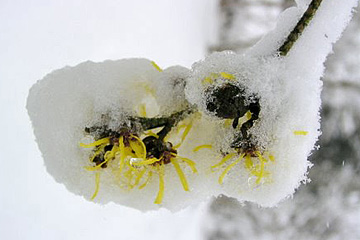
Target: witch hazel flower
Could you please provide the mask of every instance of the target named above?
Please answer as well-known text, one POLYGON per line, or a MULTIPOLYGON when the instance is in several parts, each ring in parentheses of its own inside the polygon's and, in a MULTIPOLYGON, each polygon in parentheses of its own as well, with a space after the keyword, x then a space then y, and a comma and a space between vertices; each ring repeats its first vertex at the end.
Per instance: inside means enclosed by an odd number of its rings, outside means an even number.
POLYGON ((90 171, 96 171, 96 187, 93 195, 91 199, 95 199, 99 190, 101 169, 110 168, 117 180, 118 184, 121 188, 130 189, 137 187, 142 190, 154 176, 158 176, 159 190, 154 203, 161 204, 163 199, 165 184, 166 169, 168 164, 173 165, 181 183, 184 191, 189 191, 189 186, 185 175, 181 167, 179 162, 187 164, 191 169, 193 173, 197 172, 194 161, 178 155, 177 150, 185 139, 191 128, 191 122, 185 120, 180 122, 179 127, 184 129, 178 138, 178 142, 174 147, 172 142, 168 141, 166 138, 177 133, 171 133, 171 125, 176 125, 176 120, 170 119, 181 119, 192 112, 186 113, 182 112, 167 118, 130 118, 131 123, 136 123, 147 129, 164 128, 156 133, 151 130, 145 131, 141 134, 135 131, 130 128, 122 127, 116 130, 110 130, 105 127, 86 127, 85 130, 90 136, 95 136, 95 141, 88 144, 80 143, 80 147, 93 149, 90 155, 89 161, 92 166, 86 166, 85 168, 90 171))
POLYGON ((239 197, 247 191, 251 193, 258 187, 271 182, 273 173, 269 167, 273 167, 277 161, 270 147, 272 135, 273 125, 268 124, 276 114, 274 107, 270 107, 279 101, 279 97, 275 97, 268 93, 264 97, 261 90, 275 85, 274 80, 269 74, 264 74, 260 70, 276 73, 279 67, 274 61, 241 56, 230 52, 212 54, 204 60, 193 65, 193 75, 188 80, 186 91, 187 100, 196 105, 207 119, 217 125, 214 135, 219 139, 214 143, 212 149, 218 153, 218 157, 208 160, 209 167, 213 172, 214 177, 218 179, 218 184, 223 186, 219 193, 225 193, 228 185, 236 185, 237 189, 233 195, 239 197), (263 119, 267 124, 266 130, 260 135, 251 131, 257 128, 263 119))
POLYGON ((292 194, 301 182, 307 182, 307 170, 312 164, 306 160, 313 149, 320 133, 319 114, 321 85, 320 77, 323 71, 323 63, 331 49, 331 45, 340 35, 351 16, 351 10, 358 1, 333 2, 325 1, 298 1, 298 7, 289 9, 279 18, 279 23, 276 29, 266 36, 253 48, 241 55, 230 52, 214 53, 193 65, 192 75, 188 80, 186 91, 187 100, 198 107, 199 111, 217 126, 215 135, 218 139, 214 149, 220 156, 209 161, 210 166, 222 187, 219 193, 236 198, 241 201, 251 201, 265 207, 271 207, 292 194), (334 19, 333 15, 340 16, 334 19))
MULTIPOLYGON (((191 189, 191 183, 197 172, 195 161, 183 155, 178 154, 184 144, 196 118, 194 110, 188 106, 185 98, 177 97, 178 108, 171 114, 165 114, 165 96, 159 96, 159 83, 171 85, 177 84, 179 89, 184 87, 183 82, 189 71, 181 67, 172 67, 163 71, 154 62, 144 59, 126 59, 117 61, 106 61, 102 63, 86 62, 74 67, 68 67, 51 73, 31 88, 27 106, 33 125, 38 144, 42 152, 47 170, 57 181, 63 183, 70 191, 96 202, 105 203, 111 201, 143 210, 156 209, 160 207, 176 208, 169 199, 176 198, 181 201, 191 189)), ((172 94, 167 92, 167 97, 172 98, 172 94)))

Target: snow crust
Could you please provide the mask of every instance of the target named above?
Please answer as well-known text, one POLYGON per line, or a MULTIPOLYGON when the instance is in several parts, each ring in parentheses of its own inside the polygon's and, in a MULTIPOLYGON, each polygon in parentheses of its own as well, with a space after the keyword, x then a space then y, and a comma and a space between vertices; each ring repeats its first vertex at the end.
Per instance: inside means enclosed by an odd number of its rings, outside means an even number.
MULTIPOLYGON (((101 124, 113 129, 131 125, 129 117, 155 117, 168 116, 190 105, 196 106, 199 113, 191 114, 170 131, 168 142, 181 143, 176 155, 192 159, 196 163, 197 173, 193 173, 190 165, 180 163, 191 191, 184 191, 176 169, 170 163, 164 166, 165 189, 162 204, 153 204, 159 189, 160 180, 156 173, 143 189, 124 187, 111 166, 101 170, 99 192, 93 201, 101 203, 114 202, 144 211, 164 207, 175 211, 223 193, 242 201, 251 201, 265 207, 272 207, 282 200, 292 195, 301 182, 307 182, 306 174, 311 163, 307 160, 319 136, 319 121, 320 95, 322 84, 320 80, 324 69, 323 64, 334 42, 340 37, 342 31, 351 18, 351 11, 357 4, 357 0, 336 1, 324 0, 313 20, 286 57, 278 57, 276 51, 303 13, 309 1, 299 2, 299 6, 285 11, 280 18, 276 29, 245 54, 240 55, 230 52, 215 53, 194 64, 191 70, 178 66, 168 68, 163 71, 148 59, 128 59, 98 63, 88 62, 54 71, 38 82, 31 88, 28 99, 27 108, 34 127, 34 132, 48 171, 59 183, 63 183, 71 192, 91 199, 96 187, 94 171, 86 170, 94 150, 80 147, 80 143, 92 143, 95 137, 85 133, 84 128, 101 124), (252 141, 261 157, 253 151, 252 162, 259 169, 250 169, 242 160, 224 175, 223 183, 219 185, 219 176, 243 153, 230 147, 239 129, 234 129, 223 119, 217 117, 206 109, 206 90, 209 86, 220 87, 225 83, 232 83, 243 89, 248 104, 254 101, 254 96, 258 99, 261 109, 258 118, 249 130, 252 141), (211 168, 229 153, 235 154, 230 160, 215 169, 211 168), (182 126, 192 126, 184 141, 182 137, 185 130, 182 126), (199 150, 193 150, 202 145, 212 146, 199 150), (208 77, 212 78, 207 82, 202 81, 208 77)), ((143 138, 145 132, 138 128, 139 137, 143 138)))

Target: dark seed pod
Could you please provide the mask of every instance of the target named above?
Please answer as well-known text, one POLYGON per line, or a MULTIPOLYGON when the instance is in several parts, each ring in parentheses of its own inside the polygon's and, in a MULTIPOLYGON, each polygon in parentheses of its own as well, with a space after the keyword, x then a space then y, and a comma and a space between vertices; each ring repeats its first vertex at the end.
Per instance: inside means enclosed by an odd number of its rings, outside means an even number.
POLYGON ((246 99, 244 95, 244 90, 237 86, 229 83, 228 83, 219 87, 211 88, 207 89, 205 93, 207 97, 206 107, 208 111, 214 113, 217 117, 227 119, 236 119, 244 115, 249 109, 246 103, 246 99))
POLYGON ((161 156, 165 150, 165 147, 163 141, 153 136, 149 136, 145 138, 144 137, 143 141, 146 147, 147 157, 151 157, 150 156, 160 159, 161 156))

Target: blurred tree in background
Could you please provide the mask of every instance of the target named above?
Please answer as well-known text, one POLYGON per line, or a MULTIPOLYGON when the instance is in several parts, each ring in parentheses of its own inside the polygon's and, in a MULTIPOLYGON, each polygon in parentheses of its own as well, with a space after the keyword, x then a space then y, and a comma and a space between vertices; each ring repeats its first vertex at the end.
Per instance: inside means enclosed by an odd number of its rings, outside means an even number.
MULTIPOLYGON (((311 161, 315 164, 310 171, 311 182, 301 187, 291 199, 279 204, 279 208, 263 209, 253 204, 247 203, 242 204, 233 199, 221 196, 213 200, 209 207, 203 223, 203 238, 208 240, 263 239, 360 239, 360 106, 360 14, 356 14, 342 37, 334 47, 334 54, 329 57, 326 63, 326 70, 323 78, 324 84, 322 99, 322 134, 318 144, 320 148, 311 155, 311 161)), ((219 5, 220 20, 218 34, 218 44, 209 47, 210 52, 214 51, 231 50, 238 52, 243 52, 257 42, 261 37, 275 26, 277 17, 286 8, 296 4, 293 0, 220 0, 219 5)))

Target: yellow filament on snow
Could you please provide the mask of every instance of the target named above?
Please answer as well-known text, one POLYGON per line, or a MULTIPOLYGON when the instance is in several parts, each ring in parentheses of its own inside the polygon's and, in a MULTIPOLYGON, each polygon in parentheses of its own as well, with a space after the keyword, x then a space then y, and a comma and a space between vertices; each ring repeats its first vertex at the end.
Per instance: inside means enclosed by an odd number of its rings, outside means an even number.
POLYGON ((207 77, 206 77, 201 80, 202 84, 212 84, 214 83, 214 79, 217 79, 221 77, 224 79, 231 80, 236 80, 235 76, 229 73, 223 72, 219 72, 221 73, 212 73, 207 77))
POLYGON ((163 197, 164 193, 164 187, 165 189, 164 182, 164 167, 161 163, 157 168, 158 173, 159 177, 159 190, 156 198, 154 202, 156 204, 161 204, 162 202, 163 197))
POLYGON ((171 163, 173 164, 176 171, 178 175, 184 190, 187 191, 189 191, 189 189, 187 181, 185 176, 180 166, 177 161, 177 160, 172 158, 171 160, 170 158, 171 163))
POLYGON ((245 166, 249 171, 253 166, 253 161, 251 160, 251 156, 250 154, 246 154, 245 159, 245 166))
POLYGON ((85 148, 89 148, 98 146, 103 144, 107 144, 110 143, 110 138, 106 137, 108 138, 103 138, 92 143, 88 144, 80 143, 80 146, 85 148))
POLYGON ((296 135, 303 135, 304 136, 308 134, 308 132, 306 131, 297 130, 293 132, 295 136, 296 135))
POLYGON ((84 168, 89 171, 93 171, 100 170, 103 164, 104 165, 107 161, 106 160, 104 161, 98 165, 94 166, 85 166, 84 168))
POLYGON ((223 158, 220 162, 212 166, 211 165, 211 169, 217 168, 218 167, 222 165, 237 154, 233 153, 229 153, 231 154, 228 154, 224 157, 223 158))
POLYGON ((220 183, 218 184, 223 184, 223 182, 224 178, 229 171, 237 164, 242 160, 245 154, 242 154, 238 159, 226 167, 225 169, 220 176, 218 182, 220 183))
POLYGON ((186 128, 186 124, 182 124, 178 126, 177 129, 177 133, 179 133, 182 128, 186 128))
POLYGON ((265 174, 264 167, 264 163, 268 161, 267 160, 263 158, 263 157, 260 152, 256 151, 255 153, 258 157, 260 161, 260 170, 254 174, 258 177, 256 181, 256 184, 260 184, 261 180, 264 176, 265 174))
POLYGON ((185 129, 181 137, 180 143, 174 146, 174 148, 179 148, 184 141, 190 131, 192 127, 192 123, 188 123, 190 124, 186 125, 185 129))
POLYGON ((140 117, 146 117, 147 115, 146 108, 146 104, 143 103, 139 105, 139 113, 140 117))
POLYGON ((136 166, 138 166, 149 165, 159 161, 161 161, 161 159, 153 158, 151 158, 146 160, 133 162, 132 161, 131 165, 136 166))
POLYGON ((133 171, 135 171, 131 168, 129 168, 124 174, 124 175, 127 179, 128 180, 128 184, 127 184, 131 189, 132 187, 131 188, 131 183, 133 176, 133 171))
POLYGON ((100 180, 100 174, 98 171, 95 175, 95 190, 91 198, 90 197, 91 201, 94 200, 97 195, 99 190, 100 180))
POLYGON ((187 136, 190 131, 192 127, 192 123, 191 123, 187 125, 183 133, 181 138, 181 142, 183 142, 187 136))
POLYGON ((176 157, 184 162, 192 169, 193 173, 197 173, 196 164, 195 162, 187 158, 182 157, 178 156, 176 156, 176 157))
POLYGON ((143 189, 148 183, 150 180, 152 176, 152 171, 148 171, 148 176, 145 182, 140 186, 139 185, 139 189, 143 189))
POLYGON ((119 145, 120 157, 119 168, 119 172, 122 172, 125 162, 126 155, 125 154, 125 146, 123 140, 123 136, 121 136, 119 140, 119 145))
POLYGON ((154 89, 148 84, 150 83, 145 82, 142 82, 135 84, 135 86, 133 87, 138 88, 142 89, 141 88, 145 90, 145 93, 155 98, 156 97, 156 93, 154 89))
POLYGON ((206 148, 210 149, 214 146, 210 145, 209 145, 203 144, 205 145, 200 145, 194 148, 193 151, 194 152, 196 152, 200 150, 201 149, 206 149, 206 148))
POLYGON ((146 171, 146 169, 141 170, 143 171, 136 172, 137 178, 136 176, 135 182, 131 188, 132 188, 138 185, 141 179, 145 173, 146 171))
POLYGON ((229 80, 235 80, 235 79, 234 75, 224 72, 222 72, 220 73, 221 77, 222 77, 229 80))
POLYGON ((207 77, 202 80, 202 84, 205 84, 203 85, 208 84, 213 84, 214 82, 212 78, 211 77, 207 77))
POLYGON ((151 61, 151 64, 160 72, 164 71, 153 61, 151 61))

